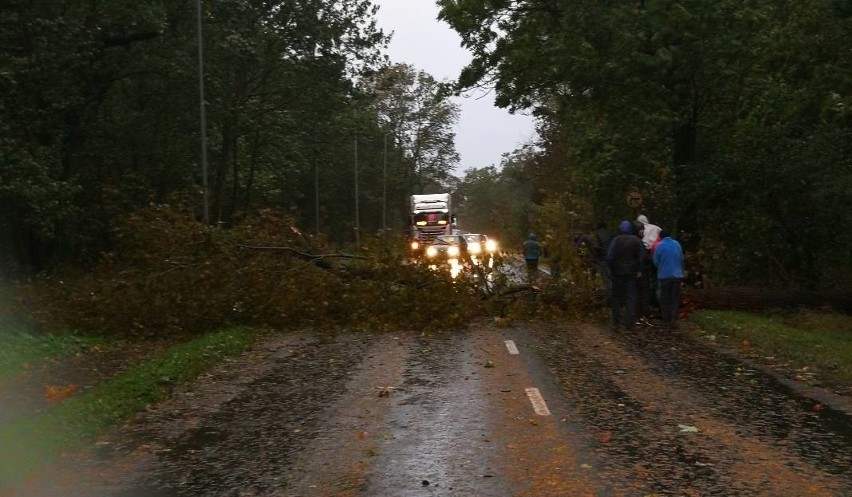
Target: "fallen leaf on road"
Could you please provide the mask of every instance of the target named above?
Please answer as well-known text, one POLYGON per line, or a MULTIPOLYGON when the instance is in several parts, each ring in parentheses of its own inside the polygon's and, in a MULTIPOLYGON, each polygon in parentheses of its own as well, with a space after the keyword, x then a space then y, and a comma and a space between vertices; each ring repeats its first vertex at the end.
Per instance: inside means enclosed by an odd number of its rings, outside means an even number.
POLYGON ((57 404, 61 402, 75 394, 77 390, 77 384, 68 384, 70 385, 61 386, 45 385, 45 396, 48 401, 53 404, 57 404))
POLYGON ((382 387, 374 387, 378 392, 378 396, 381 397, 386 397, 390 395, 396 388, 392 386, 384 386, 382 387))
POLYGON ((682 424, 678 424, 678 427, 681 433, 697 433, 700 431, 697 427, 689 425, 682 424))

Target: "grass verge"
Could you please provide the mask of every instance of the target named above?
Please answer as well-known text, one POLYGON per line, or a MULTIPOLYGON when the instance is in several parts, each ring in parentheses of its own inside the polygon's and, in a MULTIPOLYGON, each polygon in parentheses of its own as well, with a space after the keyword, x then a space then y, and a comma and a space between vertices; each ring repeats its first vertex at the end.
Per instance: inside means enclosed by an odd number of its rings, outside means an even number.
POLYGON ((5 486, 13 486, 27 474, 35 470, 61 452, 80 447, 85 441, 105 429, 116 425, 150 404, 167 398, 175 385, 191 381, 222 359, 243 352, 253 343, 257 333, 249 328, 230 328, 173 346, 161 355, 138 365, 108 381, 82 396, 72 398, 41 415, 11 422, 0 427, 0 490, 5 486))
POLYGON ((697 325, 706 333, 708 338, 733 346, 749 348, 765 357, 772 357, 792 362, 798 370, 813 372, 822 382, 848 392, 852 386, 852 316, 826 312, 806 311, 757 314, 734 311, 711 311, 707 310, 691 314, 689 320, 697 325))
POLYGON ((89 347, 103 342, 103 339, 97 337, 76 335, 70 333, 56 334, 34 334, 24 328, 0 326, 0 379, 12 377, 24 371, 31 365, 40 365, 52 358, 67 356, 84 350, 89 347))

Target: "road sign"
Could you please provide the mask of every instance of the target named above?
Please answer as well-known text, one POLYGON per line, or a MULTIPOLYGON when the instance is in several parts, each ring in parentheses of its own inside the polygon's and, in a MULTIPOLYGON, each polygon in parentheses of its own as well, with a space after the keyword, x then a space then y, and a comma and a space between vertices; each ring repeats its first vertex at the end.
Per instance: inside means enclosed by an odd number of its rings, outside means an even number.
POLYGON ((626 201, 629 207, 635 210, 641 209, 643 202, 643 198, 641 194, 638 190, 630 190, 626 195, 626 201))

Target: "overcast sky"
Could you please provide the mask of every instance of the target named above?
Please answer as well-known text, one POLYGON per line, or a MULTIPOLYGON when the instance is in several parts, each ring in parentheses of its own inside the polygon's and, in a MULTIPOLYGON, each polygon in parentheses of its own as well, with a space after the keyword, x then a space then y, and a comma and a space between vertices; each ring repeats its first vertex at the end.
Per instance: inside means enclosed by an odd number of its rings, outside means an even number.
MULTIPOLYGON (((411 64, 417 70, 423 70, 438 80, 454 80, 471 58, 468 52, 460 47, 460 37, 446 24, 437 20, 438 10, 434 0, 373 0, 380 8, 376 18, 380 27, 387 33, 394 32, 388 51, 391 62, 411 64)), ((456 148, 461 157, 456 173, 461 175, 465 169, 500 165, 502 154, 513 151, 536 138, 533 119, 528 116, 510 113, 494 106, 494 94, 478 91, 463 97, 455 98, 454 102, 460 106, 460 118, 455 128, 456 138, 456 148)))

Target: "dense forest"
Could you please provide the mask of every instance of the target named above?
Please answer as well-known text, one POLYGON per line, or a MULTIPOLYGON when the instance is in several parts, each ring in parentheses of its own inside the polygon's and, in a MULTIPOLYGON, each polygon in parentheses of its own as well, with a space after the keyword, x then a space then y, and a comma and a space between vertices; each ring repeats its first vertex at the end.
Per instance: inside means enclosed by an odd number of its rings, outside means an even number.
MULTIPOLYGON (((471 171, 464 182, 472 195, 491 188, 526 188, 541 214, 526 219, 554 219, 546 212, 563 211, 562 225, 570 229, 590 229, 592 220, 603 220, 611 226, 641 210, 654 222, 679 234, 688 252, 688 260, 720 283, 827 289, 848 288, 852 280, 852 209, 852 4, 848 0, 754 1, 706 0, 654 0, 626 2, 547 0, 440 0, 441 15, 459 34, 475 58, 458 78, 457 89, 486 85, 496 88, 498 106, 532 111, 539 117, 541 140, 539 153, 522 153, 501 170, 471 171), (628 208, 624 197, 632 191, 642 194, 643 204, 639 209, 628 208)), ((500 203, 508 197, 494 194, 492 212, 518 212, 500 203)))
POLYGON ((0 6, 0 260, 4 275, 27 275, 64 263, 92 262, 114 246, 115 228, 140 207, 176 205, 191 209, 201 221, 227 229, 251 212, 271 207, 293 215, 303 231, 322 233, 336 243, 352 242, 358 232, 372 233, 384 226, 400 228, 407 220, 407 195, 447 179, 457 161, 452 130, 458 111, 433 77, 410 66, 388 64, 381 52, 388 39, 374 24, 375 7, 368 0, 202 1, 200 14, 192 0, 139 2, 62 0, 49 2, 10 1, 0 6), (203 90, 205 107, 198 105, 203 90))
POLYGON ((695 263, 720 283, 842 289, 852 282, 852 34, 852 4, 847 0, 770 1, 660 0, 621 2, 550 0, 439 0, 440 18, 458 32, 474 59, 455 81, 443 82, 411 66, 391 63, 383 54, 388 38, 375 24, 376 7, 370 0, 82 1, 4 1, 0 9, 0 274, 4 278, 28 277, 63 265, 91 265, 121 244, 117 230, 144 209, 181 209, 215 229, 232 230, 266 208, 292 219, 296 228, 343 247, 379 232, 403 233, 408 195, 447 187, 456 193, 463 228, 496 234, 510 245, 530 228, 566 240, 602 220, 611 226, 642 211, 655 223, 677 232, 695 263), (460 112, 451 97, 475 87, 494 88, 498 107, 535 114, 541 139, 507 154, 499 167, 466 163, 461 171, 452 128, 460 112), (631 208, 624 200, 631 191, 641 194, 643 205, 631 208))

